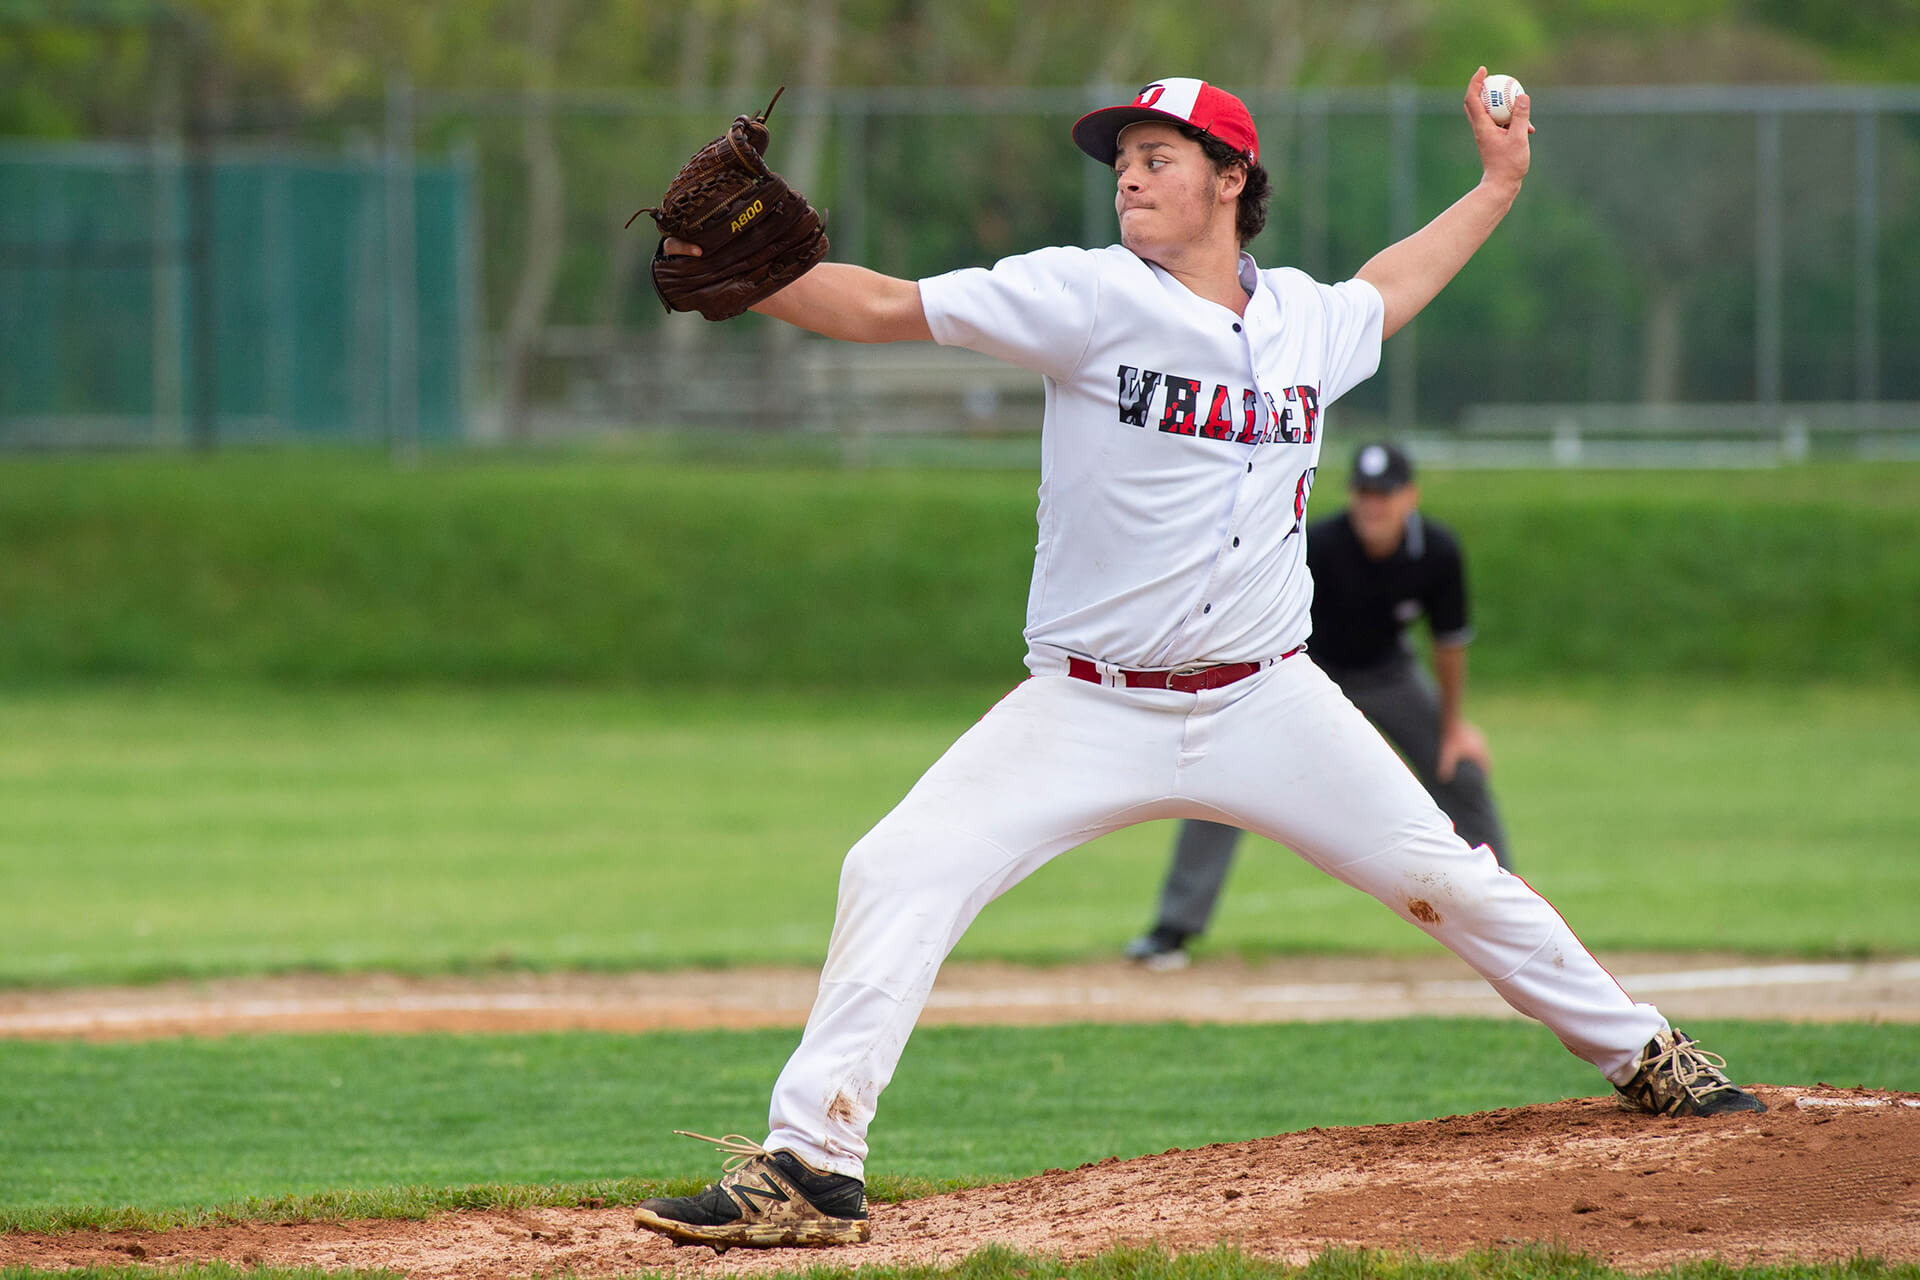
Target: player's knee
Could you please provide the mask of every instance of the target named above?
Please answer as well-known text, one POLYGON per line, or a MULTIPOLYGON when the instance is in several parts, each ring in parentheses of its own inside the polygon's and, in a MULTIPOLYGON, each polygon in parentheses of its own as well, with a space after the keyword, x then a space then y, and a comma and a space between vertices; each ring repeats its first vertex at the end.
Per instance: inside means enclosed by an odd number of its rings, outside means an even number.
POLYGON ((883 823, 856 843, 843 862, 840 883, 840 899, 903 898, 927 895, 942 897, 977 878, 973 870, 972 842, 951 832, 931 828, 883 823))
POLYGON ((852 847, 843 862, 839 885, 839 896, 842 904, 886 893, 902 884, 909 852, 904 842, 885 838, 876 831, 870 833, 852 847))
POLYGON ((1472 931, 1501 917, 1511 894, 1509 886, 1519 884, 1504 873, 1492 850, 1485 845, 1471 846, 1450 831, 1434 840, 1405 864, 1384 891, 1376 895, 1397 914, 1431 934, 1456 927, 1472 931))

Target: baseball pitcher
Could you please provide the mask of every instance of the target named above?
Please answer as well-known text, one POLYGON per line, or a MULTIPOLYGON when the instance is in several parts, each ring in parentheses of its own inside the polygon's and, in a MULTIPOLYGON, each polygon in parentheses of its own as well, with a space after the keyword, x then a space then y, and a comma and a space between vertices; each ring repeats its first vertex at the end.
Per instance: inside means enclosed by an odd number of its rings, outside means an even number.
POLYGON ((691 174, 695 198, 663 201, 655 276, 669 305, 699 309, 714 296, 832 338, 864 342, 928 340, 971 348, 1032 371, 1045 386, 1037 546, 1025 626, 1029 677, 970 728, 847 855, 818 996, 801 1041, 775 1084, 765 1140, 726 1135, 723 1177, 696 1196, 645 1201, 636 1221, 679 1242, 714 1246, 837 1245, 869 1238, 863 1179, 871 1121, 944 959, 983 907, 1053 858, 1108 832, 1149 819, 1207 818, 1269 837, 1433 935, 1615 1085, 1633 1109, 1695 1116, 1764 1107, 1650 1005, 1631 1000, 1541 896, 1463 839, 1379 733, 1303 653, 1312 593, 1302 537, 1329 405, 1377 369, 1382 341, 1414 318, 1494 231, 1518 194, 1530 160, 1527 97, 1503 129, 1480 100, 1483 67, 1469 84, 1464 107, 1484 169, 1479 184, 1425 227, 1368 260, 1355 279, 1328 286, 1290 268, 1263 269, 1242 249, 1261 229, 1269 187, 1253 119, 1238 98, 1198 79, 1167 78, 1074 124, 1073 142, 1112 173, 1120 243, 1097 249, 1054 247, 914 282, 816 258, 799 197, 765 173, 765 112, 702 154, 725 175, 691 174), (760 229, 796 245, 798 272, 781 273, 731 243, 760 229), (753 262, 747 288, 700 277, 707 259, 753 262))

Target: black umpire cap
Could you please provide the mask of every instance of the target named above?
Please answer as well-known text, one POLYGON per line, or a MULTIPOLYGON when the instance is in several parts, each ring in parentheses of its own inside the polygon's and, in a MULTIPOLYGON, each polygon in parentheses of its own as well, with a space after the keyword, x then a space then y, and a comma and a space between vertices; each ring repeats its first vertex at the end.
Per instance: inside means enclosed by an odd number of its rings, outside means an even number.
POLYGON ((1366 444, 1356 453, 1350 485, 1353 489, 1372 493, 1393 493, 1413 481, 1413 469, 1410 460, 1398 447, 1385 441, 1366 444))

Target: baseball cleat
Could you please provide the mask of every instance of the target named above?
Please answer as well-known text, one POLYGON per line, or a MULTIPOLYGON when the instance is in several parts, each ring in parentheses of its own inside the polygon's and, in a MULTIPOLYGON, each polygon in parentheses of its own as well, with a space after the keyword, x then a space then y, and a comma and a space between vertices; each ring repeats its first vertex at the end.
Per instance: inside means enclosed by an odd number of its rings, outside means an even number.
POLYGON ((666 1236, 677 1245, 707 1245, 720 1255, 728 1248, 818 1247, 862 1243, 871 1238, 863 1181, 849 1176, 816 1172, 789 1151, 771 1151, 737 1134, 716 1139, 681 1131, 674 1132, 718 1145, 728 1153, 721 1179, 694 1196, 643 1200, 636 1210, 636 1225, 666 1236))
POLYGON ((1124 948, 1125 957, 1148 969, 1156 971, 1172 971, 1187 967, 1191 961, 1190 954, 1184 949, 1187 935, 1163 926, 1157 926, 1149 933, 1133 939, 1124 948))
POLYGON ((1677 1029, 1657 1036, 1645 1047, 1637 1073, 1627 1084, 1616 1086, 1623 1108, 1654 1114, 1678 1116, 1709 1116, 1739 1112, 1756 1112, 1768 1109, 1759 1098, 1731 1083, 1724 1073, 1725 1059, 1700 1049, 1695 1041, 1677 1029))

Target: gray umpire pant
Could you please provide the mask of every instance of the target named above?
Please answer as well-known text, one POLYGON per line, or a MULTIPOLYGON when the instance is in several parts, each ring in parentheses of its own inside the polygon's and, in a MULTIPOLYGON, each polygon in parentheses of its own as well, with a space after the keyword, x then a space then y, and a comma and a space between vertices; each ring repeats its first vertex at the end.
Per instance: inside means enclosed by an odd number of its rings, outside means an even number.
MULTIPOLYGON (((1510 848, 1484 771, 1472 761, 1459 762, 1452 780, 1441 784, 1435 777, 1439 745, 1440 707, 1438 690, 1419 662, 1409 655, 1375 667, 1351 669, 1322 666, 1338 687, 1399 752, 1468 845, 1488 844, 1502 868, 1510 868, 1510 848)), ((1205 933, 1230 868, 1241 832, 1232 826, 1196 819, 1183 822, 1161 895, 1156 925, 1191 937, 1205 933)))

